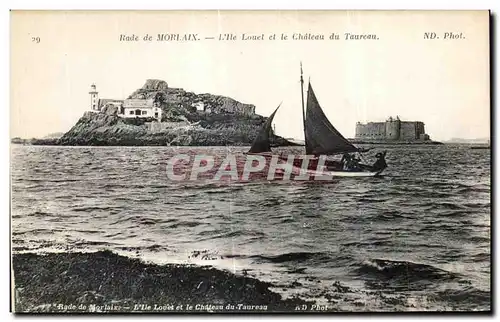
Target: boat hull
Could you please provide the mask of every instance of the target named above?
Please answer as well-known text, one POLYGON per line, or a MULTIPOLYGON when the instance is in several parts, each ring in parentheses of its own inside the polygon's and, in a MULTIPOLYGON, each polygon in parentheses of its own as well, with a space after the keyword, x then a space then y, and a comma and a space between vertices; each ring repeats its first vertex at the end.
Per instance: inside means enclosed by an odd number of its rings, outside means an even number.
MULTIPOLYGON (((373 177, 381 175, 384 170, 374 171, 363 170, 361 171, 335 170, 324 169, 323 171, 315 169, 308 169, 304 172, 309 176, 310 176, 311 180, 318 181, 322 181, 314 178, 325 177, 373 177)), ((300 175, 305 171, 300 168, 302 167, 292 166, 291 173, 295 175, 300 175)))
MULTIPOLYGON (((286 169, 295 176, 303 175, 305 174, 310 176, 310 180, 321 181, 314 178, 323 176, 326 177, 373 177, 381 175, 384 170, 372 171, 369 170, 370 166, 362 165, 367 168, 356 171, 343 170, 338 167, 338 162, 329 162, 331 166, 326 166, 322 171, 318 169, 318 158, 313 158, 309 160, 309 165, 308 169, 304 171, 301 167, 303 160, 302 158, 296 158, 288 168, 282 164, 277 173, 284 174, 286 169)), ((277 155, 270 152, 255 154, 266 158, 267 162, 274 156, 283 162, 286 162, 287 158, 282 155, 277 155)))
POLYGON ((341 177, 374 177, 380 175, 383 171, 374 172, 364 171, 313 171, 309 170, 308 173, 314 176, 319 176, 324 175, 322 176, 341 177))

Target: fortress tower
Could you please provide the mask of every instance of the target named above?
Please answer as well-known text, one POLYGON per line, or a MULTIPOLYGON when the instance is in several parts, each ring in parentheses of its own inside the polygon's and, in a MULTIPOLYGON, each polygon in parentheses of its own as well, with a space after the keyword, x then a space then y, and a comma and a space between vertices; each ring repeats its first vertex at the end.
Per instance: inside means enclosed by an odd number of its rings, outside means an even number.
POLYGON ((385 136, 387 140, 399 140, 400 138, 400 130, 401 122, 399 118, 393 119, 392 117, 388 117, 390 118, 385 122, 385 136))
POLYGON ((96 89, 96 85, 94 84, 91 85, 91 91, 90 89, 89 93, 91 97, 91 110, 94 111, 99 111, 98 100, 98 93, 96 89))

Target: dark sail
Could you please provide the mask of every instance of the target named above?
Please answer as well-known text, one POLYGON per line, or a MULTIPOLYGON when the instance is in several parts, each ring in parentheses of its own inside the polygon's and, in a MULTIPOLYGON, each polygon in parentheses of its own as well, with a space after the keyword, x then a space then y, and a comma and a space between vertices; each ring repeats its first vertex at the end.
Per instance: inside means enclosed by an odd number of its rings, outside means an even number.
POLYGON ((252 146, 248 152, 251 153, 257 153, 270 152, 271 150, 269 139, 269 135, 274 117, 279 108, 281 104, 280 104, 271 115, 270 115, 258 134, 252 145, 252 146))
POLYGON ((306 154, 318 155, 325 154, 337 154, 347 152, 355 152, 359 150, 340 134, 329 121, 321 108, 310 83, 309 84, 307 98, 307 102, 305 124, 305 136, 306 154))

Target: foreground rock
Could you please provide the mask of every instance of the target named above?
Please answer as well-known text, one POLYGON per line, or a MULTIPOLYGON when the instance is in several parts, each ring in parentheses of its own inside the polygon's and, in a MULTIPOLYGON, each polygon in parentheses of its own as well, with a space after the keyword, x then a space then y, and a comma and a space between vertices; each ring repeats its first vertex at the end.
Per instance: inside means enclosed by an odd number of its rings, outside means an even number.
POLYGON ((25 254, 13 254, 13 265, 15 284, 15 312, 242 312, 293 311, 297 305, 305 303, 301 300, 283 300, 281 296, 269 290, 272 285, 253 278, 239 276, 211 268, 170 264, 162 266, 144 263, 139 260, 120 256, 108 251, 94 253, 55 253, 47 255, 25 254))

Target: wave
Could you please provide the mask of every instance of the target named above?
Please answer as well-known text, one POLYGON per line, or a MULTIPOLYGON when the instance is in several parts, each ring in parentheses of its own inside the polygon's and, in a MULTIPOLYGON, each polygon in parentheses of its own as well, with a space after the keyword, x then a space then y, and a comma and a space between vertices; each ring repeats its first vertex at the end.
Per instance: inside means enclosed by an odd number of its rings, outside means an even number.
POLYGON ((439 217, 462 217, 466 216, 472 212, 469 211, 465 211, 461 209, 459 210, 444 210, 439 212, 439 217))
POLYGON ((490 209, 491 207, 490 203, 489 202, 487 203, 467 203, 463 205, 468 208, 473 208, 473 209, 477 208, 482 209, 480 208, 485 208, 490 209))
POLYGON ((255 207, 262 208, 277 206, 286 203, 286 200, 282 198, 267 198, 257 203, 256 203, 255 207))
POLYGON ((440 202, 432 201, 434 202, 429 202, 421 204, 420 203, 420 207, 431 209, 439 209, 456 210, 460 210, 467 209, 466 205, 461 205, 456 203, 448 202, 440 202))
POLYGON ((368 283, 372 286, 380 286, 379 281, 384 287, 403 288, 408 288, 419 285, 423 286, 426 284, 457 279, 460 277, 458 274, 435 267, 431 265, 416 263, 408 261, 397 261, 381 259, 373 259, 363 262, 355 271, 356 274, 365 278, 369 281, 373 281, 376 283, 368 283))
POLYGON ((471 286, 464 289, 454 290, 449 290, 438 292, 433 296, 437 301, 442 301, 461 308, 463 310, 489 310, 491 307, 491 291, 480 290, 471 286))
POLYGON ((418 230, 419 233, 430 232, 450 232, 455 234, 459 234, 462 237, 466 236, 473 231, 470 227, 464 227, 464 225, 453 223, 448 223, 438 220, 433 221, 429 221, 422 224, 426 225, 418 230))
POLYGON ((168 247, 163 246, 156 244, 152 244, 154 245, 146 246, 136 246, 138 247, 130 246, 121 246, 115 247, 116 249, 124 251, 133 252, 145 251, 158 252, 166 250, 168 250, 168 247))
POLYGON ((54 215, 46 212, 40 211, 36 211, 34 212, 33 212, 27 215, 28 216, 33 217, 37 217, 44 218, 49 216, 53 216, 54 215))
POLYGON ((62 179, 58 179, 38 178, 21 178, 17 180, 19 181, 34 182, 40 182, 47 183, 45 182, 56 183, 75 182, 85 181, 86 180, 78 179, 66 179, 68 178, 62 179))
POLYGON ((489 253, 482 252, 471 256, 469 256, 468 261, 472 263, 483 262, 490 262, 491 260, 491 254, 489 253))
MULTIPOLYGON (((120 201, 124 201, 136 203, 142 203, 153 202, 157 201, 157 198, 142 198, 124 197, 116 197, 115 200, 120 201)), ((148 191, 147 194, 149 195, 153 195, 158 193, 160 191, 148 191)))
POLYGON ((80 233, 91 234, 99 234, 103 232, 102 230, 90 229, 76 229, 75 231, 80 233))
POLYGON ((286 253, 272 256, 256 255, 249 257, 256 259, 260 261, 264 261, 274 263, 278 263, 293 262, 297 263, 302 262, 309 260, 325 260, 330 258, 326 253, 320 252, 289 252, 291 253, 286 253))
POLYGON ((195 227, 203 224, 203 223, 191 221, 181 221, 176 223, 169 225, 171 226, 167 226, 167 228, 172 229, 173 229, 181 227, 195 227))
POLYGON ((205 236, 208 235, 208 237, 206 238, 197 239, 198 242, 218 239, 231 238, 236 237, 243 236, 250 239, 258 239, 262 238, 266 236, 266 234, 260 231, 256 230, 236 230, 228 232, 223 233, 219 233, 224 231, 222 230, 212 230, 205 233, 203 232, 198 234, 201 236, 205 236))
POLYGON ((70 210, 77 212, 82 212, 99 211, 112 210, 121 209, 121 207, 102 206, 103 207, 95 206, 85 206, 83 207, 79 207, 73 208, 70 210))
POLYGON ((209 195, 216 194, 224 194, 231 193, 231 190, 227 190, 226 189, 222 190, 209 190, 204 192, 204 193, 209 195))
POLYGON ((406 218, 405 213, 401 211, 391 210, 393 211, 385 211, 376 217, 377 220, 387 221, 390 220, 406 218))
POLYGON ((472 236, 468 238, 468 239, 476 244, 486 243, 490 243, 491 240, 490 237, 474 236, 472 236))
POLYGON ((114 225, 122 223, 131 222, 135 224, 142 225, 154 225, 158 224, 163 223, 177 222, 179 220, 175 219, 169 219, 151 218, 135 215, 137 216, 123 216, 119 218, 119 219, 115 221, 110 223, 109 225, 114 225))
POLYGON ((105 241, 96 241, 87 240, 83 241, 74 243, 74 245, 80 245, 101 246, 110 246, 117 245, 116 243, 105 241))
POLYGON ((340 244, 340 245, 345 247, 349 247, 354 246, 352 247, 367 246, 382 246, 380 247, 386 246, 390 246, 394 245, 394 241, 392 239, 390 240, 378 240, 362 242, 357 241, 355 242, 349 242, 340 244))
POLYGON ((464 187, 455 189, 455 193, 456 195, 460 194, 473 193, 490 193, 491 191, 492 190, 488 187, 489 188, 483 187, 471 187, 468 186, 464 187))
POLYGON ((16 235, 33 234, 35 235, 40 234, 51 234, 55 232, 61 232, 66 231, 65 229, 55 228, 49 228, 51 229, 45 228, 36 228, 38 229, 34 229, 25 231, 12 231, 12 235, 16 235))

